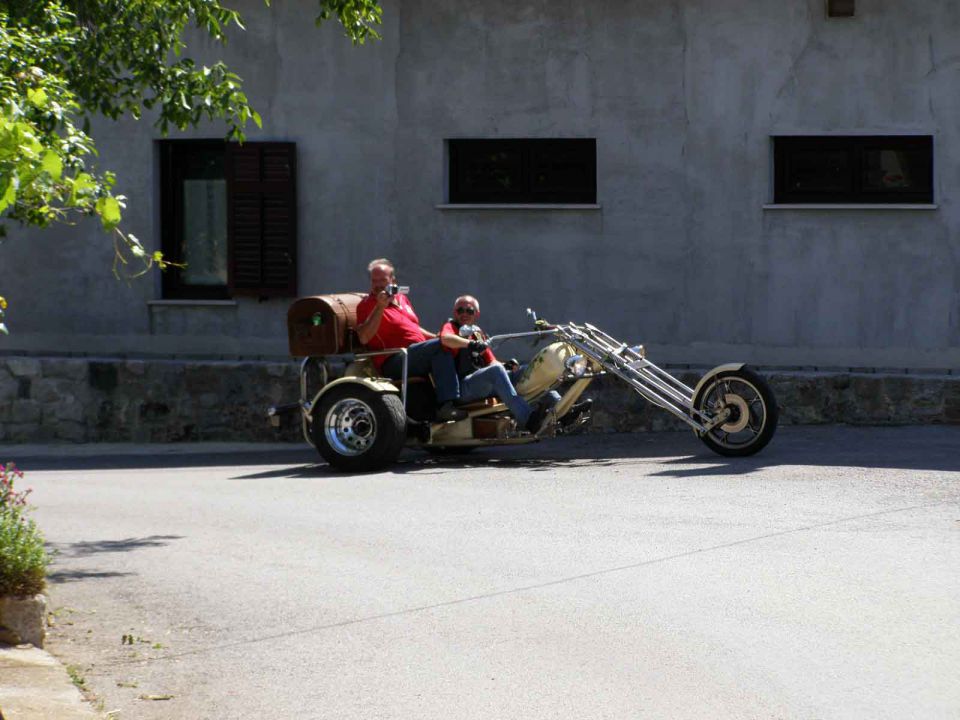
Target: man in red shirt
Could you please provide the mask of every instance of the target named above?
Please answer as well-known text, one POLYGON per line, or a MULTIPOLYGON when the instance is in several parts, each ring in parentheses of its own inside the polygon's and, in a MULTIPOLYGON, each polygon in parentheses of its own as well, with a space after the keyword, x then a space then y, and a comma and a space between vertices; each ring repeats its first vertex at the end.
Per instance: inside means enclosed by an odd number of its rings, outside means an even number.
MULTIPOLYGON (((466 412, 453 406, 460 397, 460 385, 453 357, 445 352, 435 334, 422 328, 411 303, 404 293, 388 294, 387 287, 396 285, 395 268, 389 260, 381 257, 368 265, 371 283, 370 293, 357 305, 357 333, 361 342, 371 350, 406 348, 408 352, 408 374, 414 376, 432 374, 436 387, 437 400, 440 406, 437 415, 441 421, 458 420, 466 417, 466 412)), ((373 361, 378 370, 387 377, 397 380, 401 379, 403 363, 401 354, 374 356, 373 361)))
POLYGON ((539 432, 548 420, 547 409, 559 400, 559 395, 552 390, 536 410, 516 391, 512 379, 503 364, 499 362, 486 342, 486 336, 474 323, 479 316, 479 302, 473 296, 463 295, 454 302, 454 314, 441 329, 439 335, 444 348, 456 358, 458 374, 460 378, 461 400, 470 401, 495 396, 507 406, 517 421, 518 426, 534 433, 539 432))

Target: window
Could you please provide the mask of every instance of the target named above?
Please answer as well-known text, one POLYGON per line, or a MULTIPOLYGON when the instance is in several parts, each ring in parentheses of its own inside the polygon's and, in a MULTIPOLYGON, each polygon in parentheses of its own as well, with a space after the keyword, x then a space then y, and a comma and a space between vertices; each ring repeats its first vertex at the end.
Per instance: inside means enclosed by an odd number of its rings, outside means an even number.
POLYGON ((827 12, 827 17, 833 18, 836 17, 846 18, 855 16, 855 0, 827 0, 826 4, 827 12))
POLYGON ((460 204, 592 204, 596 202, 596 139, 549 139, 469 140, 448 140, 449 162, 449 202, 460 204))
POLYGON ((774 159, 775 177, 774 202, 780 204, 879 204, 902 203, 929 204, 933 203, 933 140, 931 136, 806 136, 806 137, 774 137, 774 159))
POLYGON ((264 296, 296 296, 296 186, 295 144, 289 143, 246 143, 242 145, 220 141, 165 141, 160 143, 161 161, 161 221, 162 249, 166 258, 185 267, 169 269, 163 276, 163 298, 204 299, 226 298, 243 295, 264 296))

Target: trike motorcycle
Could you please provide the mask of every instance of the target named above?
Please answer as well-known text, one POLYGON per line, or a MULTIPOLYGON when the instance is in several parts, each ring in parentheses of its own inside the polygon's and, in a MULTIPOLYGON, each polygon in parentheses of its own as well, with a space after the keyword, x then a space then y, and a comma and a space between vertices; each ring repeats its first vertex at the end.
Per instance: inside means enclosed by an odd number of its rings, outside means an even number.
POLYGON ((462 452, 481 446, 531 443, 548 436, 571 432, 590 419, 581 409, 573 423, 571 410, 596 376, 609 375, 618 378, 643 397, 683 421, 712 450, 724 456, 750 456, 769 444, 778 424, 778 409, 773 392, 764 378, 743 363, 725 364, 708 371, 692 389, 648 359, 643 346, 621 342, 589 323, 547 324, 528 309, 535 322, 533 331, 489 337, 490 344, 520 338, 548 341, 527 364, 516 383, 517 392, 533 405, 555 389, 561 398, 547 410, 546 421, 537 433, 518 427, 505 405, 493 398, 462 405, 466 418, 442 423, 434 420, 435 398, 430 378, 408 377, 406 349, 371 352, 360 346, 355 335, 356 307, 362 293, 304 297, 291 306, 287 319, 292 355, 305 357, 300 366, 300 401, 267 409, 275 426, 284 412, 298 412, 304 437, 337 470, 360 472, 378 470, 394 462, 404 447, 418 447, 433 453, 462 452), (381 377, 375 372, 372 357, 400 353, 404 368, 399 381, 381 377))

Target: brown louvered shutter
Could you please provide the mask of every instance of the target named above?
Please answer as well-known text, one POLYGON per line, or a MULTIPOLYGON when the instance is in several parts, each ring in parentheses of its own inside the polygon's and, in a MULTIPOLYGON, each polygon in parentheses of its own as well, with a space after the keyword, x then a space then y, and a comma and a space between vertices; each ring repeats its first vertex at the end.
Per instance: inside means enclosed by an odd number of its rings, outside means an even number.
POLYGON ((296 160, 295 143, 267 142, 247 142, 243 144, 230 143, 227 147, 226 168, 228 191, 228 208, 229 284, 232 295, 276 296, 297 296, 296 160))

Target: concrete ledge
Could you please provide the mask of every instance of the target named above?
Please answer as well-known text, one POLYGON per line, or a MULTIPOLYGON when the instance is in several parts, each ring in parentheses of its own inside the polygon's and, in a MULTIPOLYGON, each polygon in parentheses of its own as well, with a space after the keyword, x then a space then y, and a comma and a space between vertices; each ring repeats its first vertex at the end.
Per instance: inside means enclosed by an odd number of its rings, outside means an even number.
POLYGON ((65 668, 48 653, 38 648, 27 646, 11 646, 0 644, 0 718, 8 720, 92 720, 101 717, 83 698, 81 692, 72 682, 65 668))

